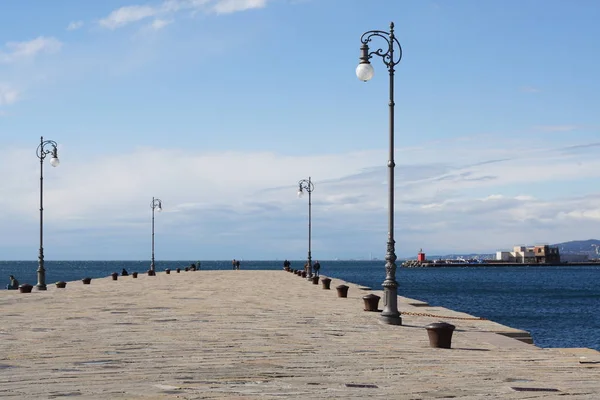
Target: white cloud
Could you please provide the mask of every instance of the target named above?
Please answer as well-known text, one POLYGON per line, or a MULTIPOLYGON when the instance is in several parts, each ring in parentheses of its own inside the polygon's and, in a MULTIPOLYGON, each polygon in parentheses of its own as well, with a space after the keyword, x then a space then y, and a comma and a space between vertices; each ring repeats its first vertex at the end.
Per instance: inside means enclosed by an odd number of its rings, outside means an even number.
POLYGON ((574 125, 544 125, 542 126, 537 126, 533 128, 537 130, 545 132, 567 132, 574 131, 582 128, 580 127, 582 126, 574 125))
POLYGON ((149 5, 135 5, 122 7, 112 12, 105 18, 98 21, 102 27, 113 30, 127 25, 131 23, 138 22, 153 17, 157 19, 150 25, 155 29, 159 29, 163 27, 168 23, 172 22, 176 13, 187 11, 194 13, 200 12, 207 13, 226 14, 260 8, 264 8, 269 0, 165 0, 160 4, 155 6, 149 5))
POLYGON ((151 26, 151 28, 155 30, 159 30, 165 27, 173 22, 172 20, 155 19, 152 23, 151 26))
POLYGON ((224 14, 237 12, 252 9, 263 8, 267 5, 267 0, 219 0, 210 8, 215 12, 220 14, 224 14))
POLYGON ((84 26, 84 22, 82 21, 73 21, 71 22, 70 22, 66 29, 70 31, 77 30, 83 27, 84 26))
POLYGON ((150 6, 124 6, 112 12, 105 18, 100 20, 99 24, 104 27, 110 29, 115 29, 126 25, 130 23, 135 22, 157 15, 159 10, 150 6))
POLYGON ((0 51, 0 63, 10 63, 32 58, 41 53, 45 53, 49 54, 58 52, 62 48, 62 43, 58 40, 56 38, 39 36, 38 38, 29 41, 21 42, 8 42, 5 46, 8 51, 0 51))
MULTIPOLYGON (((160 217, 161 231, 176 243, 210 243, 215 257, 227 258, 223 237, 246 251, 268 257, 264 252, 295 243, 302 249, 303 237, 297 229, 305 226, 307 199, 296 199, 297 181, 311 176, 315 185, 312 202, 315 248, 326 247, 330 257, 349 255, 347 250, 376 251, 383 246, 387 227, 387 167, 381 166, 387 155, 385 150, 313 156, 288 156, 264 152, 244 152, 199 153, 193 149, 167 150, 141 148, 129 154, 101 154, 94 158, 84 158, 72 149, 60 147, 59 152, 62 161, 60 168, 45 168, 45 202, 47 226, 66 242, 63 251, 68 252, 70 239, 82 241, 86 236, 99 243, 121 235, 133 240, 146 232, 151 198, 155 196, 163 199, 164 211, 160 217)), ((592 149, 576 157, 548 147, 533 155, 525 148, 517 151, 509 144, 502 150, 488 142, 466 148, 461 140, 454 144, 445 142, 423 151, 398 149, 396 173, 396 222, 398 255, 411 255, 421 247, 429 247, 428 252, 489 251, 512 247, 515 243, 554 242, 594 236, 600 214, 600 195, 592 184, 583 195, 569 194, 569 181, 600 179, 600 162, 592 149), (545 185, 554 197, 534 192, 533 186, 545 185)), ((8 149, 0 161, 0 174, 5 177, 1 193, 11 193, 10 197, 0 197, 0 208, 5 211, 0 238, 10 235, 11 226, 35 226, 37 215, 39 164, 31 159, 31 150, 8 149)))
POLYGON ((19 92, 16 90, 6 86, 0 85, 0 106, 4 106, 9 105, 14 103, 18 100, 19 96, 19 92))

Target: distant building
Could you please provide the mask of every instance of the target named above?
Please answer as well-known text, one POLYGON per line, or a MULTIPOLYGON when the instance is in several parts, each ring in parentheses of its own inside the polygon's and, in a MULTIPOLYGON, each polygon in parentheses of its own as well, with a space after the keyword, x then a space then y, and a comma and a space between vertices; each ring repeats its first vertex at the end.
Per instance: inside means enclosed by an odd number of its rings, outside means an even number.
POLYGON ((498 261, 519 263, 556 264, 560 263, 561 259, 558 247, 552 247, 548 245, 540 245, 536 246, 515 246, 512 252, 500 251, 496 252, 496 260, 498 261))

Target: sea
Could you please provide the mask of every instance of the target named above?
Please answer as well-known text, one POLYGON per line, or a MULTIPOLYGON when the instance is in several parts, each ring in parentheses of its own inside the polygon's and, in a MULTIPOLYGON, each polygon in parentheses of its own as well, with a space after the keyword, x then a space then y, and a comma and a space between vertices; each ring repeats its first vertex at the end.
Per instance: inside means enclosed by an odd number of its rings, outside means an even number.
MULTIPOLYGON (((600 266, 539 266, 505 267, 453 266, 451 267, 398 268, 396 274, 399 295, 424 301, 431 305, 444 307, 492 320, 504 325, 530 332, 536 346, 547 348, 585 347, 600 350, 600 266)), ((125 268, 129 272, 146 272, 149 268, 149 260, 139 261, 46 261, 46 283, 80 280, 85 277, 96 278, 106 277, 125 268)), ((321 260, 321 275, 339 279, 380 290, 385 276, 385 261, 369 260, 365 261, 321 260)), ((0 261, 0 284, 3 289, 9 281, 8 276, 13 275, 22 283, 36 284, 37 261, 0 261)), ((249 261, 243 260, 240 268, 244 270, 282 270, 284 260, 262 261, 249 261)), ((179 261, 155 261, 156 270, 183 268, 200 260, 183 260, 179 261)), ((201 261, 201 270, 231 270, 231 261, 201 261)), ((291 260, 292 268, 301 269, 305 260, 291 260)))

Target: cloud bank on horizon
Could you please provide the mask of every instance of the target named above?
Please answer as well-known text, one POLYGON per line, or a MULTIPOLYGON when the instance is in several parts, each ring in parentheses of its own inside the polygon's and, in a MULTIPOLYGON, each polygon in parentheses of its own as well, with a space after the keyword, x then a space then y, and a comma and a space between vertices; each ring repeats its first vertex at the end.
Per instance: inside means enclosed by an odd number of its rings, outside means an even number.
POLYGON ((387 234, 388 83, 385 65, 374 57, 375 78, 365 85, 354 77, 362 31, 387 28, 391 8, 405 56, 396 71, 395 227, 398 256, 413 256, 421 247, 429 254, 472 252, 487 253, 521 244, 550 243, 595 237, 600 219, 600 156, 597 84, 594 69, 596 55, 584 49, 599 30, 591 16, 600 6, 593 3, 575 10, 559 2, 550 2, 544 10, 512 0, 502 6, 468 1, 450 9, 442 3, 426 2, 406 4, 390 0, 378 9, 366 10, 359 1, 170 0, 133 4, 123 1, 115 8, 73 1, 61 12, 42 6, 29 15, 26 0, 0 21, 0 134, 3 150, 0 167, 0 259, 34 259, 37 255, 39 221, 39 160, 34 154, 41 136, 59 142, 60 167, 44 164, 45 251, 47 259, 143 259, 149 257, 151 197, 161 198, 165 211, 156 217, 156 255, 158 259, 300 259, 307 254, 307 198, 296 199, 297 182, 310 176, 316 186, 312 198, 312 241, 313 259, 384 257, 387 234), (551 19, 566 12, 576 19, 571 29, 555 33, 551 19), (579 43, 558 59, 549 64, 547 56, 554 53, 556 41, 579 43), (499 12, 514 21, 510 28, 496 21, 499 12), (345 22, 332 32, 331 19, 345 22))

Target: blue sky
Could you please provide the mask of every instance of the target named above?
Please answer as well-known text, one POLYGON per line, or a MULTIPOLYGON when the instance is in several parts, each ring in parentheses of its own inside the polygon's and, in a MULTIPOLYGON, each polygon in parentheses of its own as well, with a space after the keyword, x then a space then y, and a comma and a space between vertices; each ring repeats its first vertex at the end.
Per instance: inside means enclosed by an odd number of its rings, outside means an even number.
POLYGON ((491 252, 518 244, 550 243, 599 237, 600 215, 600 142, 598 56, 600 5, 597 1, 509 0, 494 3, 474 0, 435 1, 270 0, 46 1, 26 0, 0 4, 0 246, 0 259, 36 259, 38 245, 39 161, 34 154, 41 135, 59 143, 60 167, 45 166, 45 253, 47 259, 149 259, 152 196, 162 199, 165 211, 156 216, 156 259, 300 259, 307 255, 307 198, 296 198, 298 180, 313 177, 313 259, 384 257, 387 233, 388 72, 380 59, 374 58, 375 77, 365 84, 355 77, 361 34, 371 29, 387 30, 393 20, 404 55, 396 70, 396 235, 398 256, 413 256, 421 247, 428 253, 491 252))

